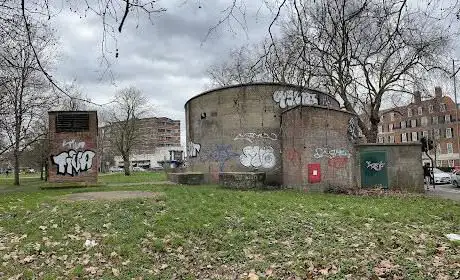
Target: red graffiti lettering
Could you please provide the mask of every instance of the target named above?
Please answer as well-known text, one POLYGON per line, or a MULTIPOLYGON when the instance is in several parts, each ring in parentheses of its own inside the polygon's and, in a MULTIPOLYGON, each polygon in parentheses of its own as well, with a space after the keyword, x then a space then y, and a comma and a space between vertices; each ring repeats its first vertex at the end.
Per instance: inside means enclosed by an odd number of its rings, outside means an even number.
POLYGON ((334 168, 345 168, 348 162, 348 158, 346 157, 335 157, 337 158, 332 158, 328 160, 328 166, 334 168))

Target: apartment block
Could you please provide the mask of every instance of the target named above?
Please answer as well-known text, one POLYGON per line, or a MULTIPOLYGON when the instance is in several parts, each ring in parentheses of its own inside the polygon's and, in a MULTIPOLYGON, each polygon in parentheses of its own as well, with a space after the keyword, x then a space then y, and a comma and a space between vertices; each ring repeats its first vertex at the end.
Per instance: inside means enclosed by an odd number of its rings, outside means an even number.
MULTIPOLYGON (((419 142, 422 136, 433 140, 436 148, 429 152, 430 156, 436 160, 436 165, 445 167, 448 166, 452 167, 460 165, 459 150, 460 146, 459 129, 459 114, 458 109, 455 103, 450 97, 443 95, 441 87, 436 87, 434 98, 422 100, 420 92, 414 93, 414 102, 406 106, 391 108, 380 112, 381 121, 378 128, 378 143, 396 143, 419 142)), ((424 154, 423 162, 427 162, 430 160, 424 154)))

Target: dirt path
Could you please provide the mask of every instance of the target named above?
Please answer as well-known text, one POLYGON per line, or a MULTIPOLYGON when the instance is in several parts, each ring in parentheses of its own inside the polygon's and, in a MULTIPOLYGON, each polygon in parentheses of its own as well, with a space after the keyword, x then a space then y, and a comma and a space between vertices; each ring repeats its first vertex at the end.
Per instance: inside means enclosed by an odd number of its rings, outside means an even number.
POLYGON ((117 200, 133 198, 154 198, 158 197, 162 195, 161 193, 150 192, 146 191, 109 191, 105 192, 91 192, 77 193, 69 194, 59 197, 62 199, 70 201, 98 200, 117 200))

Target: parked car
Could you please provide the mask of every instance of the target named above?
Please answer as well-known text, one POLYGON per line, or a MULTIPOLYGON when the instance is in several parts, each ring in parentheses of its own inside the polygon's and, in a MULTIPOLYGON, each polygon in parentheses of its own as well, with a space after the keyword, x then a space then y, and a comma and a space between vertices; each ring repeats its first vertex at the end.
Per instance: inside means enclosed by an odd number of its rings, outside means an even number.
POLYGON ((147 170, 141 167, 136 166, 131 169, 135 172, 142 172, 147 170))
POLYGON ((450 184, 451 182, 451 175, 437 168, 433 168, 434 185, 435 184, 450 184))
POLYGON ((124 169, 119 167, 113 166, 114 167, 110 167, 109 170, 111 172, 123 172, 124 170, 124 169))
POLYGON ((459 187, 460 185, 460 170, 453 170, 453 171, 451 175, 451 181, 453 186, 455 187, 459 187))

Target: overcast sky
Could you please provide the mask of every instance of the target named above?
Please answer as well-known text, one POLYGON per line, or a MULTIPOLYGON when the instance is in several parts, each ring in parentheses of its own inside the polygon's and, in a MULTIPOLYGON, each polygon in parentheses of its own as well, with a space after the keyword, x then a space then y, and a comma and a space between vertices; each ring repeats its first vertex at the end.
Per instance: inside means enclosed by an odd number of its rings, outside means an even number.
MULTIPOLYGON (((270 19, 268 11, 256 6, 246 6, 247 31, 243 30, 236 22, 232 20, 233 33, 228 24, 221 25, 207 40, 203 41, 209 29, 224 17, 221 11, 228 7, 230 1, 207 1, 203 3, 196 1, 160 1, 162 7, 168 8, 166 12, 154 17, 153 24, 141 15, 137 29, 137 16, 131 15, 128 19, 121 34, 117 38, 119 57, 115 58, 114 52, 107 54, 112 64, 111 68, 115 84, 109 76, 102 77, 102 72, 105 68, 100 65, 102 33, 101 20, 96 17, 92 17, 80 19, 80 15, 65 9, 54 18, 54 24, 58 32, 60 47, 59 60, 53 74, 61 83, 75 80, 81 91, 95 103, 108 103, 118 89, 133 85, 145 93, 156 108, 156 115, 182 120, 181 127, 185 128, 184 103, 210 86, 206 71, 209 67, 228 55, 230 49, 246 43, 257 42, 267 35, 267 30, 270 19)), ((115 51, 114 41, 109 41, 108 50, 115 51)))

